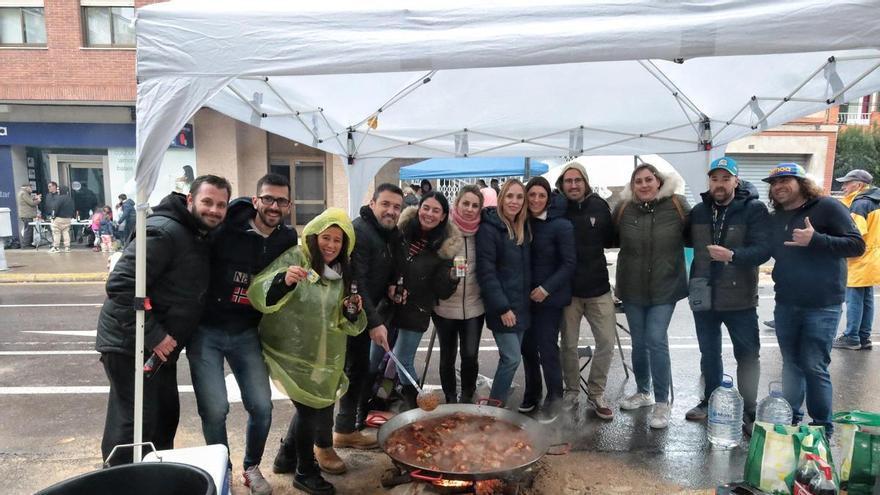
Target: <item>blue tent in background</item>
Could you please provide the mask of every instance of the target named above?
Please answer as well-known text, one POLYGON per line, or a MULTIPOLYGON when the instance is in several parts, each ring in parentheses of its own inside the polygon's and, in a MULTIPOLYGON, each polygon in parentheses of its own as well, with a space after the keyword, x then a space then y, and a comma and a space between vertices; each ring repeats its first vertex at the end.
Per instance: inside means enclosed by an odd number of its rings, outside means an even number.
MULTIPOLYGON (((479 178, 517 176, 526 176, 525 169, 526 159, 522 157, 507 158, 503 157, 485 158, 435 158, 426 160, 400 168, 400 180, 451 178, 479 178)), ((547 164, 531 160, 529 164, 529 176, 541 175, 547 172, 549 168, 547 164)))

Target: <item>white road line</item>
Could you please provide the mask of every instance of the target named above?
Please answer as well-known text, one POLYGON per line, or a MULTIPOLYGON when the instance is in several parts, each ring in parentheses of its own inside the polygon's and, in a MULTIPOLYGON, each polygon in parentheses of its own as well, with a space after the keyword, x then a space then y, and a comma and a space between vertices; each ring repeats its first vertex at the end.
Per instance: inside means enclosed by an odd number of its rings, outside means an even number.
POLYGON ((0 351, 0 356, 22 356, 45 355, 81 355, 100 354, 94 350, 49 350, 47 351, 0 351))
POLYGON ((90 303, 62 303, 40 304, 0 304, 0 308, 32 308, 55 307, 102 307, 102 303, 98 304, 90 303))
MULTIPOLYGON (((91 394, 109 394, 109 386, 68 386, 40 387, 36 386, 32 387, 22 386, 24 387, 0 387, 0 395, 37 395, 60 394, 72 394, 76 395, 91 394)), ((190 385, 178 385, 178 391, 185 393, 192 393, 194 388, 190 385)))
POLYGON ((46 334, 59 335, 91 337, 95 337, 97 333, 97 330, 86 330, 82 331, 72 330, 60 330, 56 331, 22 331, 22 333, 46 334))

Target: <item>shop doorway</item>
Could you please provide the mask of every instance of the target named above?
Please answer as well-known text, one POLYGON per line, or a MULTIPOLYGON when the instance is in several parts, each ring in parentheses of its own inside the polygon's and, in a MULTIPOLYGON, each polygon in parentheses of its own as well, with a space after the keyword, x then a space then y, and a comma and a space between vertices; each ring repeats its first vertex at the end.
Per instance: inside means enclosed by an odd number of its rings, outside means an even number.
POLYGON ((79 218, 88 218, 90 212, 106 204, 112 205, 109 190, 109 174, 105 156, 85 155, 62 155, 50 155, 50 166, 52 175, 57 178, 58 185, 69 187, 74 201, 79 218))

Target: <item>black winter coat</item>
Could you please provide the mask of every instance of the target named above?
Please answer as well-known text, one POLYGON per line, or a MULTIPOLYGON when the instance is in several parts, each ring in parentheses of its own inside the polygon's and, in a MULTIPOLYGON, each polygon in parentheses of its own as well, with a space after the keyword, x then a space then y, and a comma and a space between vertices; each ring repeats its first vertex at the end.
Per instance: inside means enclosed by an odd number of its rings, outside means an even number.
POLYGON ((528 235, 522 245, 517 246, 514 240, 509 238, 507 228, 499 217, 496 208, 485 208, 482 213, 480 228, 477 233, 477 276, 486 312, 486 324, 493 332, 524 332, 530 325, 531 262, 531 249, 528 235), (503 326, 500 316, 511 309, 516 316, 516 325, 512 327, 503 326))
POLYGON ((531 288, 542 286, 550 295, 541 303, 534 303, 549 307, 563 308, 571 303, 572 291, 572 276, 575 272, 576 260, 575 236, 573 227, 570 221, 563 217, 554 215, 559 213, 548 211, 546 220, 531 218, 529 222, 532 235, 531 246, 531 288))
POLYGON ((56 194, 47 194, 42 203, 44 216, 48 217, 63 218, 74 218, 76 213, 74 202, 69 194, 54 193, 56 194))
POLYGON ((253 277, 261 271, 285 251, 297 244, 297 232, 289 226, 279 224, 266 239, 250 224, 257 214, 250 198, 238 198, 229 205, 225 222, 211 233, 211 273, 209 295, 202 321, 212 326, 231 330, 244 330, 257 327, 263 314, 252 307, 247 296, 247 289, 253 277))
POLYGON ((777 303, 813 308, 842 304, 844 300, 846 281, 846 258, 863 255, 865 248, 865 243, 848 210, 840 201, 827 197, 818 197, 793 210, 775 210, 771 216, 771 253, 775 260, 772 276, 775 283, 775 299, 777 303), (792 240, 792 229, 805 229, 805 217, 809 217, 815 232, 808 246, 786 246, 784 242, 792 240))
POLYGON ((387 288, 394 283, 394 278, 397 272, 394 254, 399 238, 399 232, 396 226, 390 230, 380 226, 369 206, 363 205, 360 210, 360 216, 353 221, 356 239, 351 258, 352 270, 362 299, 368 322, 367 330, 386 323, 391 314, 381 314, 377 308, 385 301, 381 306, 386 307, 390 304, 387 300, 387 288))
MULTIPOLYGON (((173 336, 178 345, 171 357, 175 361, 199 322, 205 302, 210 276, 209 266, 210 252, 209 241, 186 206, 186 195, 171 193, 163 199, 146 221, 146 294, 151 300, 152 310, 145 313, 145 351, 147 355, 167 335, 173 336)), ((107 299, 104 303, 98 318, 96 343, 96 351, 119 353, 133 356, 135 352, 135 241, 126 246, 122 256, 111 273, 106 284, 107 299)))
POLYGON ((562 193, 555 191, 551 197, 550 213, 559 216, 563 215, 573 224, 576 255, 576 263, 572 280, 572 293, 573 297, 588 298, 597 297, 610 292, 609 274, 604 249, 613 247, 614 239, 614 227, 608 202, 592 192, 580 202, 569 201, 562 193))
POLYGON ((758 307, 758 267, 768 260, 770 255, 768 213, 766 206, 760 201, 757 189, 747 181, 742 181, 735 191, 734 199, 724 209, 714 213, 714 201, 709 192, 701 193, 702 201, 693 207, 690 213, 690 239, 695 252, 690 274, 691 278, 697 277, 708 278, 712 287, 712 309, 716 311, 734 311, 758 307), (734 254, 733 263, 727 263, 711 260, 706 245, 718 244, 732 250, 734 254), (717 223, 719 232, 714 229, 717 223), (718 223, 713 220, 717 215, 718 223))
POLYGON ((433 309, 439 300, 449 298, 455 291, 460 279, 452 277, 453 259, 461 248, 464 240, 458 228, 447 220, 445 227, 439 226, 434 229, 443 229, 429 237, 428 245, 413 257, 409 255, 410 244, 420 232, 420 227, 411 223, 418 223, 418 207, 409 207, 402 212, 398 224, 401 234, 395 250, 398 276, 402 275, 404 279, 404 286, 408 293, 406 303, 395 307, 393 322, 395 327, 412 331, 423 332, 427 329, 433 309))

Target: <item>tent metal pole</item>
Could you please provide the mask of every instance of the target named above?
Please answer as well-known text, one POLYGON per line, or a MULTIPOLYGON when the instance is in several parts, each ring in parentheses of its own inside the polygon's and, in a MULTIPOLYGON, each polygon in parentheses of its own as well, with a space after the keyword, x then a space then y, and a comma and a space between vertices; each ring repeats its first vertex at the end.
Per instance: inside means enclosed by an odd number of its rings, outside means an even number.
MULTIPOLYGON (((135 367, 134 374, 134 409, 133 462, 140 462, 142 453, 141 443, 143 438, 143 379, 144 345, 145 313, 144 308, 138 308, 136 313, 134 361, 135 367)), ((138 184, 136 213, 135 262, 135 300, 143 300, 146 296, 146 215, 148 207, 148 199, 146 190, 138 184)))
POLYGON ((530 161, 531 157, 525 157, 524 162, 524 179, 526 179, 527 180, 531 178, 530 161))

